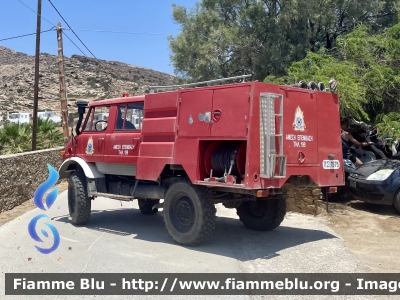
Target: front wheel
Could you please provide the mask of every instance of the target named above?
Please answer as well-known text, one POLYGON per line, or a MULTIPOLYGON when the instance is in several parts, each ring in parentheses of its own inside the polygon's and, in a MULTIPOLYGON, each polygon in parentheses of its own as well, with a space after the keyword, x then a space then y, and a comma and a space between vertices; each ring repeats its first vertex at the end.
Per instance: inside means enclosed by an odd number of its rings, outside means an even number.
POLYGON ((243 202, 237 209, 237 214, 243 223, 246 228, 259 231, 269 231, 274 229, 280 225, 283 220, 286 213, 286 203, 285 199, 266 199, 264 200, 259 200, 243 202))
POLYGON ((74 172, 69 176, 68 195, 68 205, 69 209, 70 219, 73 224, 79 225, 83 225, 89 222, 90 218, 91 208, 91 201, 88 196, 87 189, 87 183, 85 174, 82 172, 74 172))
POLYGON ((193 185, 188 181, 184 180, 176 183, 171 186, 167 192, 164 203, 164 219, 168 233, 178 244, 185 245, 194 246, 204 242, 211 235, 215 228, 216 210, 213 201, 211 193, 207 188, 199 187, 193 185))

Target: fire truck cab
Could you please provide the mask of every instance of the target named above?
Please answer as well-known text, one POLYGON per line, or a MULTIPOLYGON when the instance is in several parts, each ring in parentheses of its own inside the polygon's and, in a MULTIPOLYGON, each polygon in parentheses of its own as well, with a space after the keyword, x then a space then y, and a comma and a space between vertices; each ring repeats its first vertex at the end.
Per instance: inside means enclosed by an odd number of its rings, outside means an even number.
POLYGON ((214 230, 216 214, 215 204, 220 203, 229 208, 235 208, 240 219, 247 228, 255 230, 272 230, 281 224, 286 212, 286 199, 291 187, 298 185, 314 187, 340 186, 344 184, 344 175, 341 149, 338 95, 319 90, 254 82, 242 82, 231 84, 184 88, 132 97, 126 94, 122 98, 102 100, 90 103, 77 101, 79 117, 76 133, 65 146, 64 162, 59 170, 60 178, 69 178, 68 196, 69 212, 73 224, 82 225, 90 221, 91 201, 100 196, 123 201, 137 200, 142 214, 154 214, 162 207, 167 231, 175 241, 183 245, 196 245, 205 241, 214 230), (95 118, 105 114, 108 118, 95 118))

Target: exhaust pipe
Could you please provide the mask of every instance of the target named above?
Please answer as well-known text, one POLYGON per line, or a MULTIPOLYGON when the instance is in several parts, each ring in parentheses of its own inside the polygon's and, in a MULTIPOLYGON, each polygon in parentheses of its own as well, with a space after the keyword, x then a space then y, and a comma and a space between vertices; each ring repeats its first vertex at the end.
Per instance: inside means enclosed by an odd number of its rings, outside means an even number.
POLYGON ((152 208, 152 210, 160 208, 162 208, 160 209, 164 208, 164 203, 158 203, 160 204, 155 204, 152 208))

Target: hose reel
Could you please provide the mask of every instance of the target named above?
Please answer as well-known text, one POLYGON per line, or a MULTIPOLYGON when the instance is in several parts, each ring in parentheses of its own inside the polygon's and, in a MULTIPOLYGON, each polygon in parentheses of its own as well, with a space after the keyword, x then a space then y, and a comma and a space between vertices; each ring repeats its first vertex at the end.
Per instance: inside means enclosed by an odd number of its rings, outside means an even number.
POLYGON ((206 172, 210 177, 214 176, 221 176, 230 175, 237 176, 239 179, 245 172, 246 150, 246 142, 228 142, 219 141, 212 143, 207 147, 204 159, 205 164, 206 172))

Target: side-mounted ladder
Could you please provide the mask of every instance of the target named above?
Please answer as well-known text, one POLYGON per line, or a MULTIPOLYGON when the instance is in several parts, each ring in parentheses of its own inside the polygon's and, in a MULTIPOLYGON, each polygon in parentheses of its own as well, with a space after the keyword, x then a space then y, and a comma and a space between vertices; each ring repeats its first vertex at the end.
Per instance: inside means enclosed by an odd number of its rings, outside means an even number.
POLYGON ((270 93, 261 93, 260 96, 260 177, 273 179, 278 178, 286 178, 286 155, 283 154, 283 95, 270 93), (276 102, 278 102, 278 114, 276 111, 276 102))

